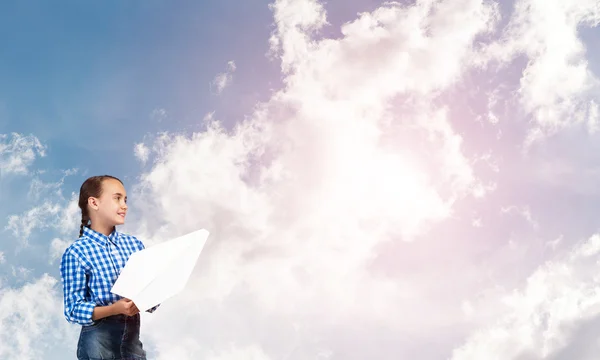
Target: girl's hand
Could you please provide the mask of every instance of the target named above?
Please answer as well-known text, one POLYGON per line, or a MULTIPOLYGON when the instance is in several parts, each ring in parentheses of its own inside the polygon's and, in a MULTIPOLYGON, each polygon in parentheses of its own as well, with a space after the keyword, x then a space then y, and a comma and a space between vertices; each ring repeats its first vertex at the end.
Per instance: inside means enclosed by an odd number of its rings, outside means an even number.
POLYGON ((138 314, 139 310, 132 300, 131 300, 124 298, 113 304, 116 313, 119 314, 123 314, 128 316, 132 316, 138 314))

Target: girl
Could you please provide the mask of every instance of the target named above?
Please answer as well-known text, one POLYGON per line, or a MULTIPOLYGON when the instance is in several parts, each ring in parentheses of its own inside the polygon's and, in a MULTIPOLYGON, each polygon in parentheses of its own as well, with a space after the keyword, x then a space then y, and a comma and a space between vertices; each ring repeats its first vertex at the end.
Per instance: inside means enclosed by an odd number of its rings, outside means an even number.
MULTIPOLYGON (((80 187, 79 204, 82 215, 79 238, 66 249, 62 257, 60 268, 64 295, 64 314, 68 322, 82 326, 77 347, 77 356, 78 360, 107 359, 127 359, 146 360, 146 353, 140 340, 140 311, 132 301, 111 293, 110 290, 131 254, 144 248, 143 243, 135 237, 115 231, 117 225, 124 224, 127 208, 127 196, 122 182, 113 176, 105 175, 90 177, 80 187)), ((158 305, 147 311, 153 312, 158 305)))

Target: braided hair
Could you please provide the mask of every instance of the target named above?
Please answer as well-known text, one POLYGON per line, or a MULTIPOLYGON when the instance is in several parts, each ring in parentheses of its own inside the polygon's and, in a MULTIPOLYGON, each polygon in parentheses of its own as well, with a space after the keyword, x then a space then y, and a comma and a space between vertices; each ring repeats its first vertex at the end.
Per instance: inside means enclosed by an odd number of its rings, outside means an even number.
POLYGON ((84 227, 88 226, 91 220, 89 215, 88 202, 89 197, 94 197, 99 198, 102 194, 102 185, 104 180, 109 179, 113 179, 118 181, 122 183, 122 181, 117 178, 113 176, 107 175, 103 175, 99 176, 94 176, 89 178, 85 180, 80 189, 78 205, 81 210, 82 215, 79 236, 80 238, 83 234, 84 227))

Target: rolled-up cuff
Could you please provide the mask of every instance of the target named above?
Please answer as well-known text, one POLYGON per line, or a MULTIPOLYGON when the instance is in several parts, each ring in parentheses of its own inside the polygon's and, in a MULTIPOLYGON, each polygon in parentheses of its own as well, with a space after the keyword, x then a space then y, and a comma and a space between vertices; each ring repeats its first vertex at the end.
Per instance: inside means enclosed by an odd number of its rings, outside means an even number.
POLYGON ((83 302, 76 305, 71 313, 70 322, 73 323, 85 326, 86 325, 91 325, 95 323, 92 319, 94 309, 96 306, 96 304, 92 302, 83 302))

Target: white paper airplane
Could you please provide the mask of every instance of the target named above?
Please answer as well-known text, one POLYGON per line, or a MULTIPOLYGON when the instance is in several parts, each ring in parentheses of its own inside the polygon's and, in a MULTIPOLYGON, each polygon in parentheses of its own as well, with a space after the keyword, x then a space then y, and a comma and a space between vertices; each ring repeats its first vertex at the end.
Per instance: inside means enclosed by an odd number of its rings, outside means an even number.
POLYGON ((131 255, 112 288, 111 292, 133 301, 141 312, 148 310, 180 292, 186 285, 199 256, 209 235, 208 230, 202 229, 171 240, 146 248, 131 255))

